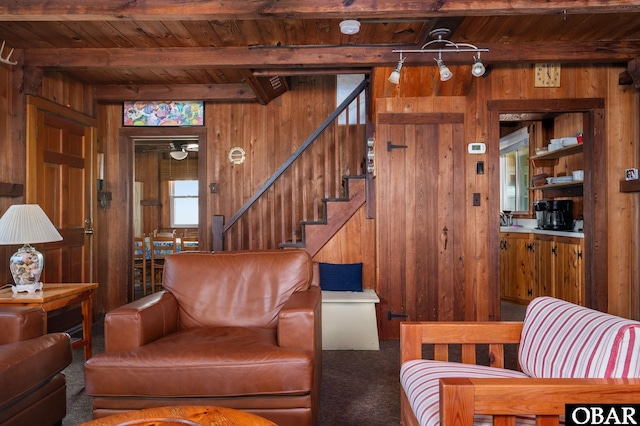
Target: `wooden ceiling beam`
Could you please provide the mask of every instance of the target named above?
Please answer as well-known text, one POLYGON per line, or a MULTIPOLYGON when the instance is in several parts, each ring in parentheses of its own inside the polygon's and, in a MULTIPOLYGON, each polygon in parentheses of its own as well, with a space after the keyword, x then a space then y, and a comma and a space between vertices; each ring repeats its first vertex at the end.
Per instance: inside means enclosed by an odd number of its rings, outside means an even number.
POLYGON ((640 5, 632 4, 627 0, 562 0, 547 1, 513 0, 371 0, 346 1, 342 0, 246 0, 241 1, 199 0, 186 1, 162 0, 132 2, 127 0, 26 0, 0 2, 0 21, 64 21, 181 20, 227 20, 293 18, 315 19, 348 17, 355 18, 392 18, 454 16, 492 16, 507 15, 575 13, 606 13, 640 11, 640 5))
POLYGON ((202 100, 205 101, 226 101, 230 99, 240 101, 257 101, 256 96, 248 85, 244 84, 182 84, 178 85, 97 85, 93 86, 93 91, 94 97, 97 101, 108 102, 121 102, 125 100, 147 101, 171 99, 178 99, 182 101, 202 100))
MULTIPOLYGON (((24 65, 56 69, 82 68, 89 69, 107 68, 118 69, 154 68, 152 64, 158 64, 157 68, 168 69, 203 68, 209 67, 222 68, 250 68, 254 69, 277 68, 341 68, 387 66, 396 65, 399 55, 389 47, 348 46, 310 48, 306 47, 251 48, 241 47, 211 48, 77 48, 55 49, 29 49, 24 51, 24 65)), ((551 43, 487 43, 477 46, 491 50, 482 54, 483 61, 491 64, 508 63, 557 62, 564 63, 609 63, 626 62, 635 58, 640 50, 640 41, 621 41, 617 42, 551 43)), ((405 65, 433 65, 433 54, 407 53, 405 65)), ((465 64, 471 61, 472 53, 444 53, 443 58, 447 64, 465 64)))

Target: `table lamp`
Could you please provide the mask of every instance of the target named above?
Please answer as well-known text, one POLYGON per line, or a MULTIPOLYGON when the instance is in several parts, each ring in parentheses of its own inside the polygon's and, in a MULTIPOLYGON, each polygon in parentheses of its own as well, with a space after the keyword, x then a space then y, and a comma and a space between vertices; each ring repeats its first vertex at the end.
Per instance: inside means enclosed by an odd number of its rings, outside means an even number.
POLYGON ((22 205, 11 205, 0 219, 0 245, 24 244, 21 248, 10 257, 9 267, 16 285, 11 287, 14 293, 25 291, 31 293, 41 289, 43 285, 39 280, 44 266, 43 255, 32 247, 30 243, 42 243, 62 240, 62 237, 40 206, 36 204, 26 204, 22 205))

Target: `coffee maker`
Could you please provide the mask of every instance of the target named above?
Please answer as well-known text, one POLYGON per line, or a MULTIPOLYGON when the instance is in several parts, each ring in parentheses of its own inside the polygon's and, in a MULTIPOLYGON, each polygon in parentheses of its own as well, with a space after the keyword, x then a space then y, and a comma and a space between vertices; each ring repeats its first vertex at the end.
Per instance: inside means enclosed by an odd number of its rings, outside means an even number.
POLYGON ((537 225, 538 229, 552 230, 569 231, 573 231, 572 202, 571 200, 541 200, 534 203, 534 210, 536 215, 537 225))

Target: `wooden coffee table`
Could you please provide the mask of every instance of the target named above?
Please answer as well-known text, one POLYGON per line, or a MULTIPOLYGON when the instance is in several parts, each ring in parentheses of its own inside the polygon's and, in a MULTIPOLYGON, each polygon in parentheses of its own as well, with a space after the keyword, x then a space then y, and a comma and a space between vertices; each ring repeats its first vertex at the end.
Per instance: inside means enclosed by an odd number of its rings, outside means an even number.
POLYGON ((175 425, 210 426, 277 426, 276 424, 259 416, 234 409, 210 406, 170 406, 166 407, 151 408, 112 415, 81 424, 80 426, 123 426, 127 425, 146 426, 156 425, 161 426, 175 425))
POLYGON ((74 283, 56 284, 44 283, 43 289, 32 293, 13 293, 10 287, 0 290, 0 306, 38 306, 44 309, 45 313, 45 325, 46 323, 46 313, 58 309, 79 304, 81 305, 83 330, 82 339, 73 342, 73 348, 84 347, 85 360, 89 359, 92 355, 92 298, 94 289, 98 287, 98 283, 74 283))

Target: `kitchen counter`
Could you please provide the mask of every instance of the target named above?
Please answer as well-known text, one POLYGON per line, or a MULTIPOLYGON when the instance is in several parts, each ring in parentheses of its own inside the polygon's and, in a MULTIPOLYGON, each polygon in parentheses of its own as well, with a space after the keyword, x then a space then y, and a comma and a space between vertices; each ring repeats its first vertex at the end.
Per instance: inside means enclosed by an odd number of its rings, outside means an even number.
POLYGON ((546 230, 528 227, 522 226, 500 226, 500 232, 521 233, 526 233, 547 235, 562 236, 577 238, 584 238, 584 232, 564 231, 546 230))

